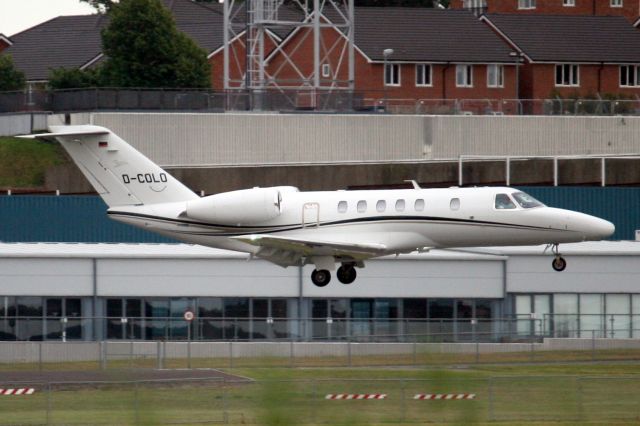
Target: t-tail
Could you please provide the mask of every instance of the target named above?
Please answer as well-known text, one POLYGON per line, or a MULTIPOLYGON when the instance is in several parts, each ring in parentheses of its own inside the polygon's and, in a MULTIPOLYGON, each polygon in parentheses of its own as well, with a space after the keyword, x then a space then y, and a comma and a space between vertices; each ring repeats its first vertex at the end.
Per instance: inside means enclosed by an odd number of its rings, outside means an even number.
POLYGON ((133 205, 142 205, 186 201, 199 198, 196 194, 111 131, 102 127, 90 125, 77 125, 75 126, 50 126, 50 133, 22 136, 26 138, 55 139, 64 147, 84 175, 109 207, 133 205))

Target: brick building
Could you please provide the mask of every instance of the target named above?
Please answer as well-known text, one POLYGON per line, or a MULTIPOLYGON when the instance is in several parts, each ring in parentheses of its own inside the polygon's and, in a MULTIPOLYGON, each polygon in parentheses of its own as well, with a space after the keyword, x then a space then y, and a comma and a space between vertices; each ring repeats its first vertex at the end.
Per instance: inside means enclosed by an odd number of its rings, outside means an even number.
POLYGON ((519 93, 520 97, 526 99, 544 99, 558 96, 570 98, 598 95, 613 94, 634 98, 640 94, 640 33, 635 29, 622 17, 541 15, 489 14, 480 18, 499 34, 522 58, 519 93))
POLYGON ((0 33, 0 52, 11 46, 13 44, 11 40, 6 36, 4 34, 0 33))
POLYGON ((630 23, 635 23, 640 16, 640 0, 634 0, 451 0, 451 8, 472 10, 477 13, 498 14, 533 14, 578 15, 607 16, 624 16, 630 23))
MULTIPOLYGON (((442 10, 419 8, 386 8, 364 7, 355 9, 355 89, 368 98, 405 100, 430 99, 512 99, 516 96, 515 65, 510 55, 511 48, 471 13, 464 11, 442 10)), ((279 47, 292 60, 288 61, 278 50, 266 59, 270 70, 281 69, 281 75, 295 77, 299 68, 305 76, 313 73, 313 38, 308 35, 309 28, 292 33, 279 47)), ((323 56, 322 69, 324 78, 347 79, 346 70, 343 75, 334 75, 340 61, 345 59, 341 49, 336 49, 323 56)), ((336 38, 345 38, 343 34, 332 28, 323 30, 321 45, 333 45, 336 38)))

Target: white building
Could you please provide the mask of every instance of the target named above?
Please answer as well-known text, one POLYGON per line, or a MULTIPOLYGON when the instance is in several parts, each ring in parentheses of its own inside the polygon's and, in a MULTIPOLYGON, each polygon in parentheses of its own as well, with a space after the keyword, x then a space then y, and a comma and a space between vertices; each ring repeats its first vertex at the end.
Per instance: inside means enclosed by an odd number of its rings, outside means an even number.
POLYGON ((465 341, 472 340, 514 340, 526 334, 565 337, 640 337, 640 242, 601 242, 561 245, 561 251, 569 263, 566 271, 559 273, 551 268, 552 256, 543 246, 441 251, 369 260, 354 284, 345 285, 335 280, 322 289, 313 285, 309 278, 311 266, 284 269, 261 260, 249 260, 247 255, 197 246, 164 244, 64 244, 60 243, 0 244, 0 340, 119 339, 186 339, 190 331, 193 339, 335 339, 376 335, 376 339, 397 339, 410 339, 429 334, 432 339, 465 341), (196 314, 189 331, 183 316, 188 309, 196 314))

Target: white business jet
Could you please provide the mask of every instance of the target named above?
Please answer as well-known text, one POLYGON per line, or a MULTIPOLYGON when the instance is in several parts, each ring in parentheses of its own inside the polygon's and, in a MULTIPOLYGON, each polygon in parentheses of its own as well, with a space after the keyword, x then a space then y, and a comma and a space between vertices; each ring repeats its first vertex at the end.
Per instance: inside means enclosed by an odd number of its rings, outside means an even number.
POLYGON ((337 276, 340 283, 349 284, 356 279, 356 267, 363 268, 365 260, 373 257, 439 248, 549 244, 554 254, 552 266, 556 271, 565 270, 566 262, 558 250, 558 244, 606 238, 614 233, 614 225, 606 220, 573 211, 548 207, 525 193, 509 187, 422 189, 413 181, 413 189, 304 192, 289 186, 247 189, 200 197, 109 130, 99 126, 83 125, 79 126, 51 126, 51 133, 23 137, 58 140, 109 207, 107 213, 113 219, 143 228, 180 241, 249 253, 284 267, 309 264, 316 265, 311 277, 315 285, 322 287, 328 284, 338 262, 337 276))

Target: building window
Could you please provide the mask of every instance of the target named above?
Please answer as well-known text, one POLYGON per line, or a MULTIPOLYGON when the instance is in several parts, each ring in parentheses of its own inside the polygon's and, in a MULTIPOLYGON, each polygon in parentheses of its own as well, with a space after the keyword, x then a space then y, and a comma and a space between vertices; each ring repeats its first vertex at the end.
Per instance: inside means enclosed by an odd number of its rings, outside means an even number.
POLYGON ((640 66, 628 65, 620 65, 620 87, 640 87, 640 66))
POLYGON ((431 65, 425 64, 416 64, 416 86, 432 86, 432 69, 431 65))
POLYGON ((321 70, 322 77, 330 77, 330 65, 328 64, 322 64, 322 72, 321 70))
POLYGON ((473 82, 472 73, 473 69, 472 65, 456 65, 456 87, 473 87, 473 82))
POLYGON ((464 0, 463 5, 464 9, 474 9, 485 8, 487 7, 486 0, 464 0))
POLYGON ((575 64, 557 64, 556 67, 556 86, 579 86, 579 66, 575 64))
POLYGON ((536 7, 536 0, 518 0, 518 9, 535 9, 536 7))
POLYGON ((504 66, 495 64, 491 64, 487 66, 487 86, 491 88, 496 88, 504 86, 504 66))
POLYGON ((563 0, 563 6, 566 7, 574 7, 575 5, 575 0, 563 0))
POLYGON ((622 7, 623 5, 623 0, 610 0, 610 6, 613 7, 622 7))
POLYGON ((386 64, 384 74, 384 84, 387 86, 400 86, 400 64, 386 64))

